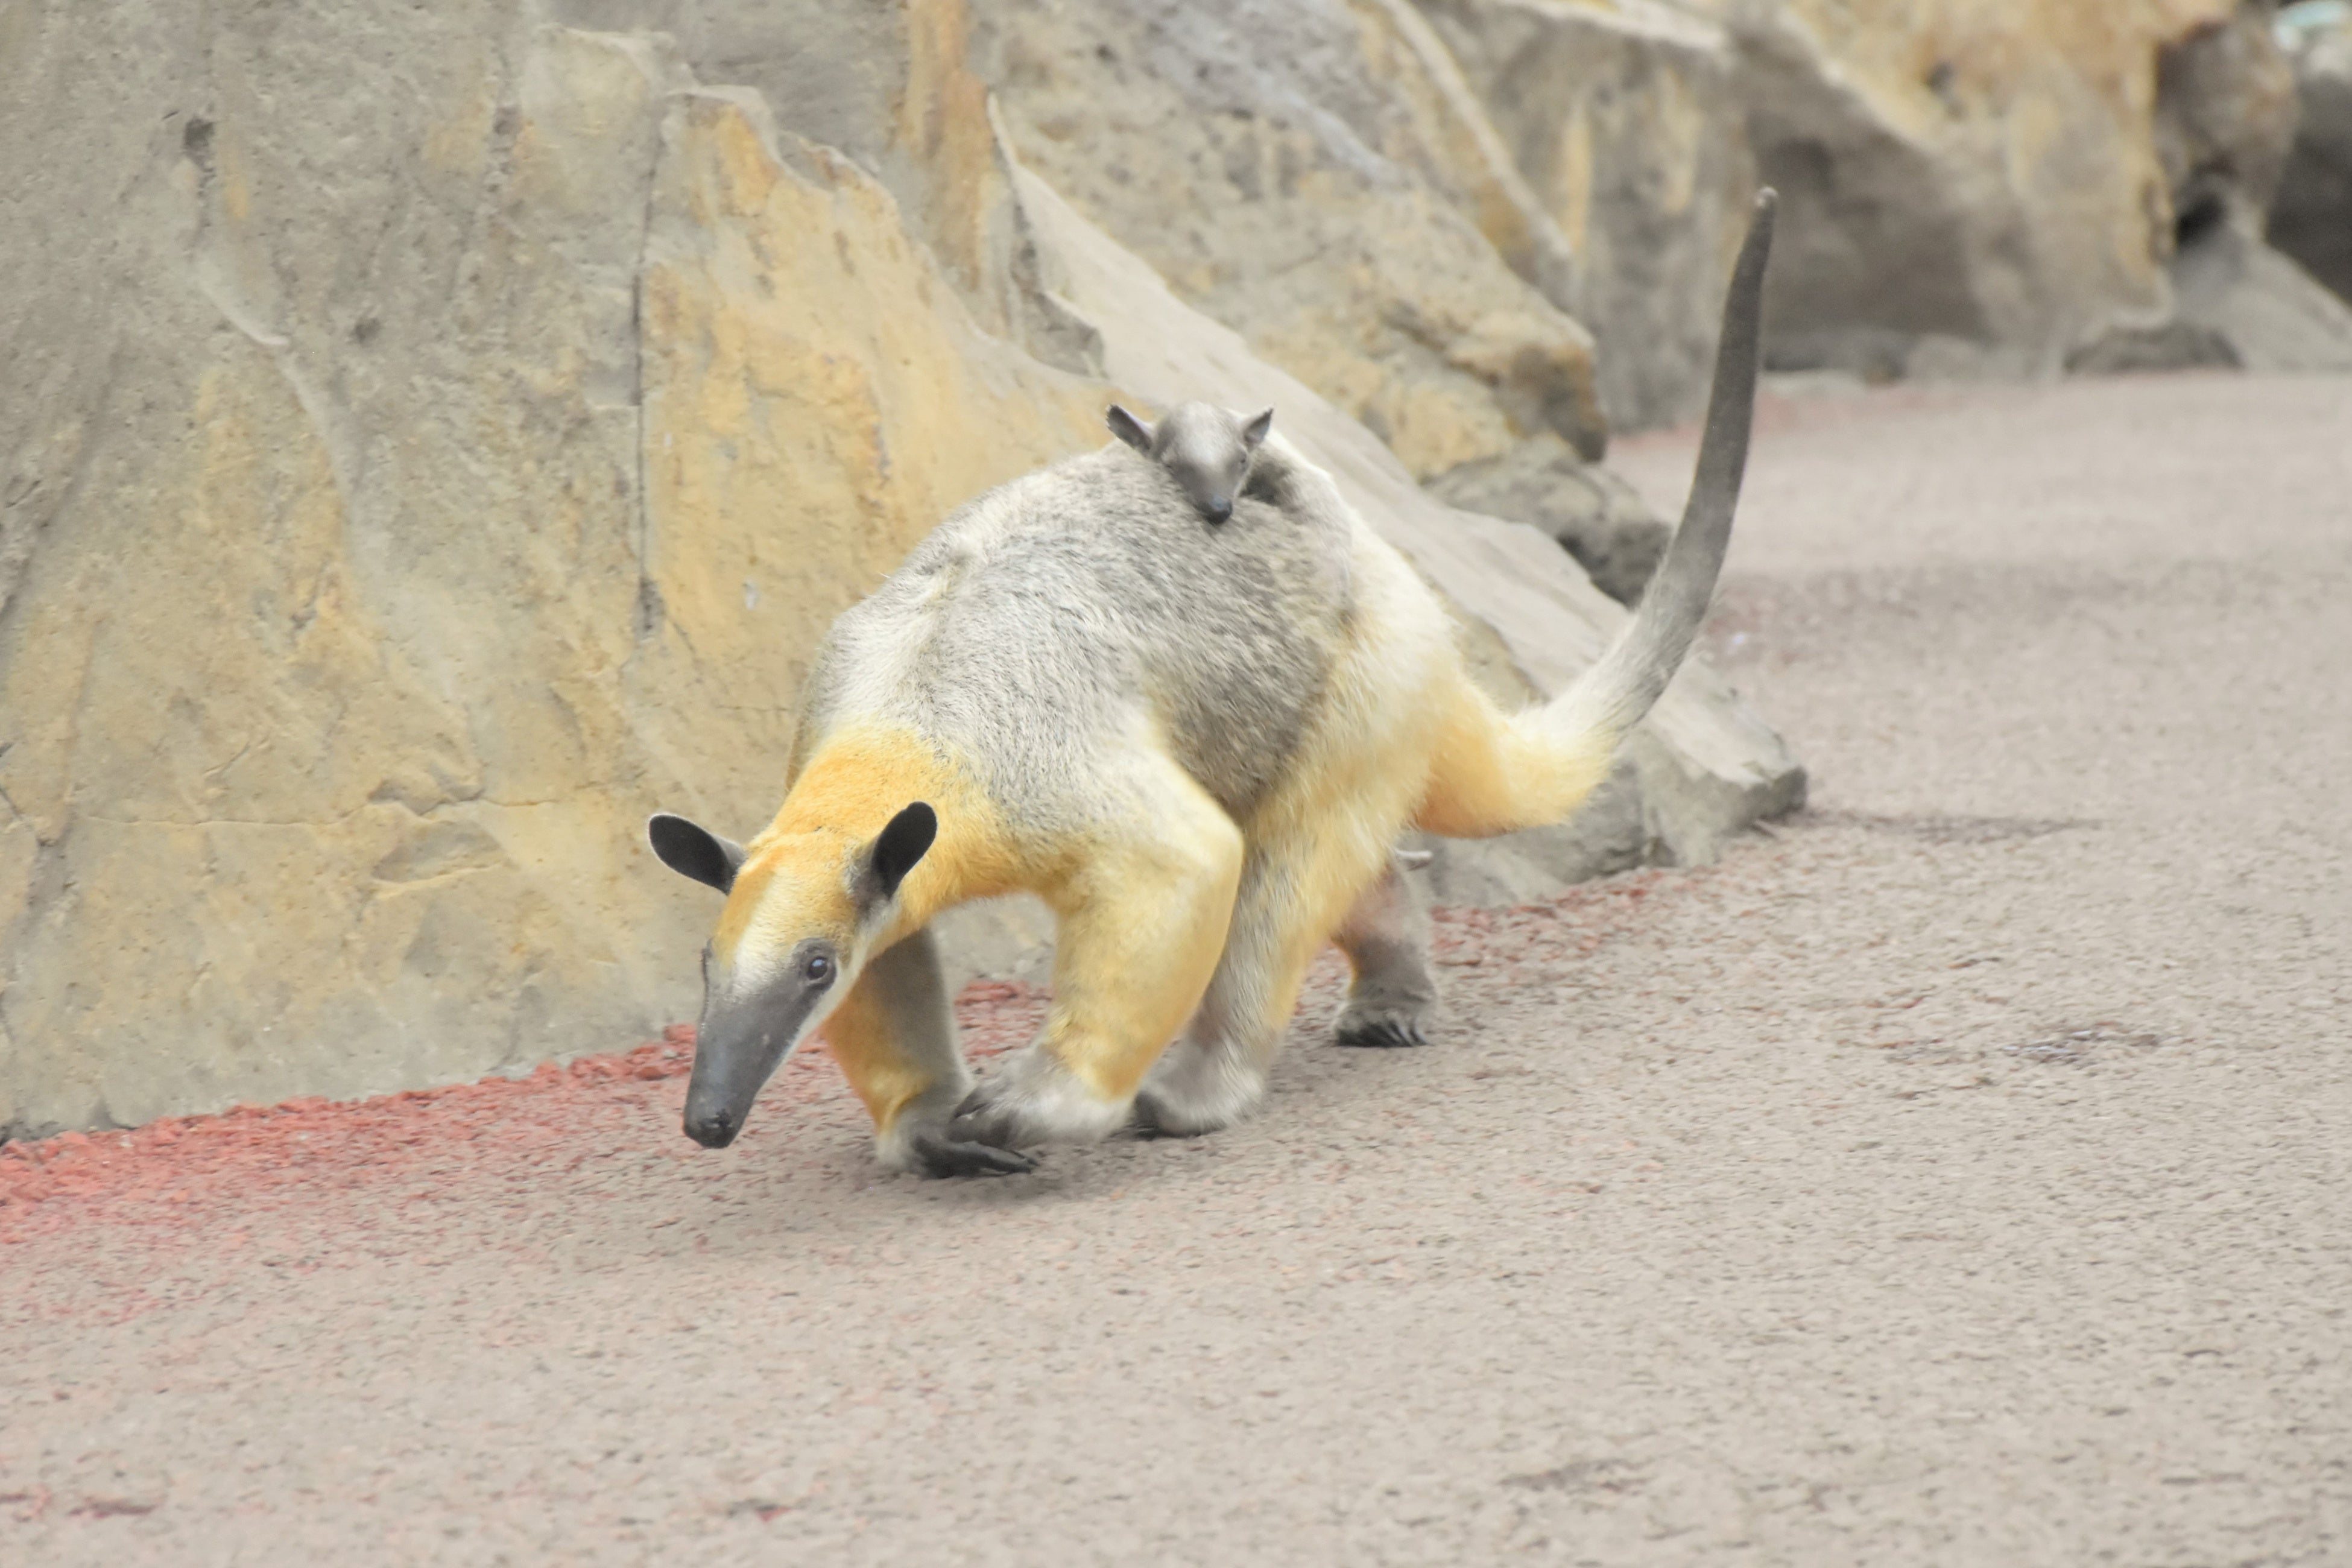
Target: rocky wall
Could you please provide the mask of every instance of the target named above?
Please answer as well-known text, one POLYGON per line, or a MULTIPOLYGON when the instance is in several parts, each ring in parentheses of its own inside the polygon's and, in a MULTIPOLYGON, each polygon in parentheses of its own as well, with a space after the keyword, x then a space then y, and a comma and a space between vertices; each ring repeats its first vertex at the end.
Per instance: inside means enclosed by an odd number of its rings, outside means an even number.
POLYGON ((691 1012, 700 910, 639 848, 639 823, 656 802, 751 825, 772 810, 799 679, 817 635, 954 503, 1094 438, 1104 392, 980 331, 884 185, 845 156, 773 129, 756 96, 698 88, 666 40, 551 27, 492 5, 165 18, 154 7, 73 5, 9 18, 40 89, 0 108, 41 221, 7 226, 7 573, 0 595, 0 1126, 100 1125, 239 1100, 402 1087, 626 1042, 691 1012))
MULTIPOLYGON (((748 833, 773 809, 800 679, 820 632, 953 506, 991 484, 1099 441, 1108 400, 1259 397, 1444 589, 1498 691, 1556 690, 1620 616, 1542 535, 1439 506, 1412 479, 1530 438, 1598 449, 1590 340, 1552 300, 1563 256, 1429 27, 1398 5, 1300 12, 1300 56, 1264 80, 1355 82, 1357 120, 1229 112, 1182 167, 1271 201, 1309 240, 1218 296, 1199 272, 1223 242, 1158 247, 1176 290, 1007 149, 980 67, 1045 70, 947 0, 856 8, 740 3, 178 9, 61 0, 0 12, 0 48, 22 89, 0 102, 13 178, 0 191, 0 340, 14 373, 0 404, 0 1132, 119 1124, 243 1100, 394 1089, 628 1044, 691 1012, 708 899, 651 863, 639 825, 659 805, 748 833), (1390 276, 1388 236, 1421 259, 1390 276)), ((1453 896, 1500 895, 1646 858, 1702 858, 1742 823, 1795 799, 1802 773, 1718 680, 1692 670, 1581 834, 1457 856, 1444 872, 1453 896)), ((959 936, 967 967, 1034 961, 1038 929, 981 910, 959 936)), ((1045 93, 1014 88, 1003 120, 1082 185, 1045 93)), ((1139 128, 1097 146, 1105 165, 1126 165, 1139 128)), ((1200 210, 1244 229, 1257 218, 1203 195, 1200 210)))

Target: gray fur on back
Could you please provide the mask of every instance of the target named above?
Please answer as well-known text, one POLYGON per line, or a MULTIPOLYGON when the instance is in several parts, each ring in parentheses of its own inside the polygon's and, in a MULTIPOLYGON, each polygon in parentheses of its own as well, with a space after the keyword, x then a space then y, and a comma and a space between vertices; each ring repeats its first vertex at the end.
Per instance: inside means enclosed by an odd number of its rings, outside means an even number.
POLYGON ((821 648, 808 684, 795 759, 804 760, 826 733, 858 719, 908 726, 963 752, 988 773, 984 785, 1019 827, 1051 830, 1085 823, 1118 777, 1112 752, 1133 743, 1138 721, 1157 725, 1183 768, 1237 820, 1244 820, 1295 751, 1349 625, 1349 519, 1339 508, 1301 518, 1254 496, 1237 499, 1230 521, 1205 528, 1179 481, 1158 462, 1116 445, 1006 483, 961 508, 924 540, 878 591, 839 618, 821 648))

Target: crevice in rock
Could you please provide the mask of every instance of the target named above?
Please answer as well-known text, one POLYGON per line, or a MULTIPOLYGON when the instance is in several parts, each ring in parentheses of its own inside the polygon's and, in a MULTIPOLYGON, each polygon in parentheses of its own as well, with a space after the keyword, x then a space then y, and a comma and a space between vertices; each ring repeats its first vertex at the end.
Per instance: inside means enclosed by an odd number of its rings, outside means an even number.
POLYGON ((297 363, 292 338, 268 323, 262 310, 243 296, 236 283, 236 265, 215 231, 212 206, 216 198, 213 123, 194 118, 183 134, 183 145, 199 172, 194 230, 191 239, 190 268, 198 289, 226 323, 265 352, 286 385, 324 455, 341 518, 348 521, 360 479, 359 443, 344 433, 333 405, 297 363))
POLYGON ((2218 193, 2207 192, 2190 202, 2177 216, 2174 226, 2174 242, 2176 250, 2189 247, 2216 229, 2228 216, 2228 204, 2218 193))
MULTIPOLYGON (((32 473, 0 503, 0 640, 5 640, 16 592, 30 569, 37 541, 47 532, 52 520, 66 513, 79 499, 85 476, 90 467, 89 432, 108 430, 115 425, 115 404, 125 353, 119 335, 107 348, 102 372, 95 378, 84 415, 68 437, 54 430, 47 439, 53 447, 60 438, 71 441, 62 484, 52 484, 40 473, 32 473)), ((18 464, 46 460, 25 456, 26 448, 19 448, 18 464)))
POLYGON ((661 164, 667 150, 667 113, 664 125, 652 140, 652 151, 642 176, 643 193, 636 254, 631 275, 630 363, 629 402, 634 412, 636 527, 635 552, 639 581, 634 606, 635 641, 649 640, 661 627, 666 608, 650 568, 653 524, 646 452, 649 437, 645 389, 646 325, 645 299, 647 264, 661 164))

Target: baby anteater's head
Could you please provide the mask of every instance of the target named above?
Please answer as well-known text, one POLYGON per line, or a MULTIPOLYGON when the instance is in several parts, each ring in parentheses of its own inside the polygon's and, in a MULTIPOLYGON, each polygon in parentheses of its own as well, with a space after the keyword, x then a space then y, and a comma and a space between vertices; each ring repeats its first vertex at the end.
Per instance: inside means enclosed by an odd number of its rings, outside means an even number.
POLYGON ((1271 408, 1245 419, 1207 403, 1190 402, 1174 408, 1154 427, 1121 406, 1113 405, 1106 416, 1109 429, 1122 440, 1163 465, 1180 483, 1192 501, 1214 524, 1227 520, 1244 482, 1255 453, 1271 429, 1271 408))

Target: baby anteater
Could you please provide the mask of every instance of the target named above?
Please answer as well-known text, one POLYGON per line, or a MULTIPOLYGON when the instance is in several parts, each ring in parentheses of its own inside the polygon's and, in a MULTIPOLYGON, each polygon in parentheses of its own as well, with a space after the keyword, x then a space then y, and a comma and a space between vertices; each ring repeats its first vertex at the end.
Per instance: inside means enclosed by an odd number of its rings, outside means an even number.
POLYGON ((1213 524, 1226 521, 1245 481, 1253 458, 1271 428, 1273 411, 1269 408, 1246 420, 1207 403, 1190 402, 1174 408, 1154 427, 1120 405, 1111 405, 1106 424, 1120 439, 1164 466, 1173 475, 1195 506, 1213 524))

